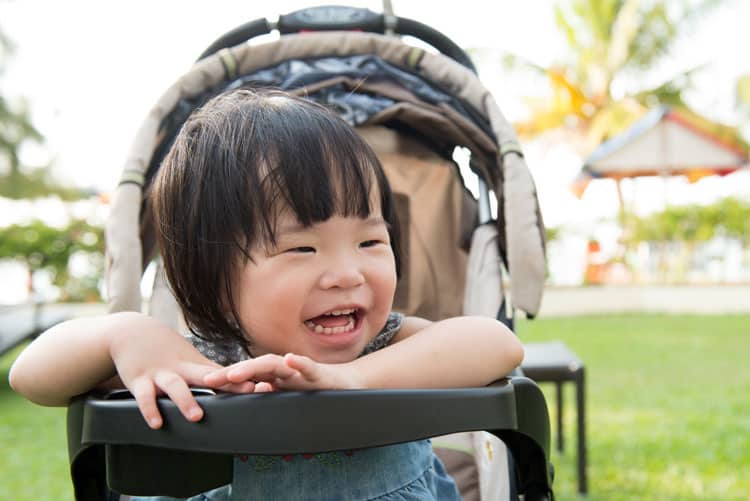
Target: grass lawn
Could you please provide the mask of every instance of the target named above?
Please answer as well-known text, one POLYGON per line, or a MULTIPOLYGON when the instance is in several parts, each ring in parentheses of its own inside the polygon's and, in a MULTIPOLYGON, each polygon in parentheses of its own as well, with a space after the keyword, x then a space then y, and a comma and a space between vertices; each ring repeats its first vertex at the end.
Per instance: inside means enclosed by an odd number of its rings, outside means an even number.
POLYGON ((0 451, 0 500, 73 500, 72 485, 69 480, 67 458, 67 447, 65 431, 65 420, 66 412, 64 408, 46 408, 35 405, 21 398, 10 389, 7 381, 8 369, 21 349, 16 349, 0 358, 0 451))
MULTIPOLYGON (((564 340, 586 363, 587 387, 590 500, 666 500, 747 499, 750 483, 750 316, 682 316, 630 315, 520 321, 518 330, 523 341, 564 340)), ((67 469, 64 409, 47 409, 25 402, 7 387, 7 371, 18 351, 0 357, 0 499, 27 500, 73 500, 67 469)), ((563 455, 552 452, 556 470, 555 489, 558 501, 576 500, 574 389, 569 386, 566 396, 566 449, 563 455)), ((553 411, 554 391, 548 387, 548 404, 553 411)))
MULTIPOLYGON (((629 315, 537 320, 519 323, 518 330, 523 341, 564 340, 586 363, 590 500, 709 500, 747 499, 750 492, 750 325, 750 316, 688 316, 629 315)), ((555 491, 559 501, 576 499, 575 415, 573 385, 566 385, 565 431, 566 447, 562 456, 555 451, 552 457, 556 467, 555 491)), ((554 386, 546 385, 548 405, 554 412, 554 386)))

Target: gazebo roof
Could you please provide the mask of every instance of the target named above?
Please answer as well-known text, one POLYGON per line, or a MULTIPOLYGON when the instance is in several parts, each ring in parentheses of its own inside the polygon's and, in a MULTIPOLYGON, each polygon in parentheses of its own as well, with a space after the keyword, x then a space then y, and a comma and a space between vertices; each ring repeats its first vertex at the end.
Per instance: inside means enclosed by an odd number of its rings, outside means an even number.
POLYGON ((571 186, 572 191, 580 198, 591 180, 598 178, 618 179, 651 176, 668 176, 685 175, 691 183, 704 177, 715 175, 726 175, 748 165, 748 147, 734 128, 713 122, 688 110, 663 106, 651 110, 629 128, 598 146, 585 161, 584 165, 571 186))
POLYGON ((687 175, 696 174, 698 178, 713 174, 724 175, 746 165, 748 161, 747 148, 733 129, 710 121, 686 110, 679 110, 668 107, 659 107, 651 111, 622 133, 603 143, 586 159, 583 170, 592 177, 606 177, 615 178, 666 175, 687 175))

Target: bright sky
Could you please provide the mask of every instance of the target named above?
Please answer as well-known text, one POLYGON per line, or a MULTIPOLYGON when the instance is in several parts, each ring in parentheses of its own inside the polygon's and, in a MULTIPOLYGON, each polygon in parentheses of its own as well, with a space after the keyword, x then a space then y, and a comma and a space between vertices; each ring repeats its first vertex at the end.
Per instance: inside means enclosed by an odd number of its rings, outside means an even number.
MULTIPOLYGON (((140 122, 164 90, 187 70, 204 48, 226 31, 254 18, 275 16, 303 7, 328 3, 299 0, 252 1, 132 0, 127 2, 0 0, 0 27, 18 47, 3 78, 5 96, 27 96, 32 108, 35 123, 47 139, 47 148, 54 155, 57 172, 74 184, 110 191, 118 179, 123 160, 140 122)), ((552 0, 462 0, 458 2, 392 0, 397 15, 419 20, 447 34, 462 47, 485 47, 497 52, 514 52, 543 65, 558 57, 561 46, 553 20, 552 0)), ((730 0, 730 5, 704 23, 683 42, 676 58, 655 70, 653 78, 709 61, 714 65, 700 78, 701 91, 692 97, 701 110, 722 118, 732 118, 734 77, 750 70, 746 52, 750 44, 750 32, 745 25, 750 16, 750 1, 730 0)), ((565 145, 551 141, 543 148, 529 146, 526 155, 536 180, 548 225, 577 224, 614 214, 613 189, 607 186, 589 190, 583 200, 575 200, 566 187, 580 166, 580 158, 565 145)), ((519 94, 529 87, 517 77, 510 77, 497 65, 481 65, 480 74, 510 119, 521 113, 519 94)), ((696 200, 742 189, 749 195, 748 181, 727 183, 708 178, 694 186, 678 189, 672 202, 684 196, 696 200)), ((640 204, 662 204, 664 188, 645 185, 637 189, 640 204)), ((381 1, 351 1, 340 2, 381 11, 381 1)), ((635 195, 627 188, 626 197, 635 195)))

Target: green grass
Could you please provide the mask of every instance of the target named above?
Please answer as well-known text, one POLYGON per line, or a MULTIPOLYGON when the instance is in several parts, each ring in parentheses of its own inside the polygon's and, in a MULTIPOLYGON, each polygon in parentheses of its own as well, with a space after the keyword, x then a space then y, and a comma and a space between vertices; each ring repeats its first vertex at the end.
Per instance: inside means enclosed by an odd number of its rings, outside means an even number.
MULTIPOLYGON (((524 341, 563 340, 585 361, 587 373, 587 396, 590 500, 664 500, 747 499, 750 485, 750 316, 705 317, 691 316, 628 315, 537 320, 519 323, 519 333, 524 341)), ((65 410, 36 407, 17 396, 7 387, 7 371, 18 351, 0 357, 0 499, 27 500, 72 500, 72 490, 68 476, 65 437, 65 410)), ((552 459, 556 467, 555 489, 558 501, 576 500, 574 396, 571 385, 567 385, 565 416, 566 448, 562 456, 553 450, 552 459)), ((554 412, 554 390, 546 387, 550 411, 554 412)))
POLYGON ((65 430, 65 409, 40 407, 25 400, 13 392, 8 385, 7 378, 10 365, 21 349, 6 354, 0 360, 0 451, 0 500, 73 500, 72 484, 69 479, 65 430))
MULTIPOLYGON (((585 361, 587 374, 587 418, 590 500, 622 500, 645 499, 664 500, 747 499, 750 486, 750 322, 750 316, 685 316, 629 315, 536 320, 519 324, 519 334, 525 342, 562 339, 585 361)), ((554 451, 551 457, 556 467, 555 490, 559 501, 576 499, 575 413, 573 385, 566 385, 565 430, 566 448, 562 455, 554 451)), ((554 412, 554 387, 545 385, 549 409, 554 412)))

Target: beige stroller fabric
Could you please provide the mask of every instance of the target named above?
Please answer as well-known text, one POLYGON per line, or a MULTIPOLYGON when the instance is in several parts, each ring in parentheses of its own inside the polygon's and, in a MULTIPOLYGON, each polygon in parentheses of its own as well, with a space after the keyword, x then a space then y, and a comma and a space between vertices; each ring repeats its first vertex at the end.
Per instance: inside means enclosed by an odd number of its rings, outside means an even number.
MULTIPOLYGON (((508 499, 510 495, 507 477, 497 474, 508 470, 507 457, 508 453, 505 444, 492 434, 480 431, 447 435, 433 439, 434 449, 458 484, 465 501, 469 499, 494 500, 508 499), (477 471, 476 482, 467 472, 471 470, 472 463, 477 471), (472 462, 461 461, 462 456, 472 458, 472 462), (458 474, 454 475, 454 468, 458 470, 458 474)), ((496 226, 485 224, 477 227, 472 238, 471 247, 467 266, 466 289, 463 306, 465 315, 495 316, 503 300, 500 268, 500 258, 497 245, 498 236, 496 226)))
POLYGON ((402 252, 402 271, 393 308, 404 313, 434 320, 461 315, 467 254, 464 248, 468 248, 466 241, 476 216, 476 212, 454 171, 454 166, 418 142, 383 127, 370 126, 357 129, 377 153, 394 192, 397 210, 405 242, 402 252))
POLYGON ((434 450, 458 486, 464 501, 489 501, 510 499, 510 488, 507 475, 503 473, 508 471, 507 450, 505 444, 492 434, 485 432, 464 432, 434 438, 432 441, 434 450))
POLYGON ((488 224, 484 224, 477 227, 472 238, 471 247, 471 253, 468 260, 467 269, 467 281, 463 304, 463 315, 496 316, 503 300, 503 289, 501 269, 502 264, 498 249, 498 232, 495 226, 488 224))

